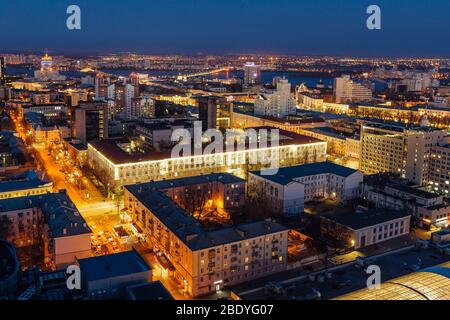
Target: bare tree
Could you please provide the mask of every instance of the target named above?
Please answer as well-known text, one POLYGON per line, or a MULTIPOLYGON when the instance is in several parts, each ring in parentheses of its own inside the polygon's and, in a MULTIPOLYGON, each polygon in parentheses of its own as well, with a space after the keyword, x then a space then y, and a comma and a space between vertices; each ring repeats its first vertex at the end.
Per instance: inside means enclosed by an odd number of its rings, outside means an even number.
POLYGON ((10 239, 13 233, 13 222, 6 216, 8 215, 2 215, 1 219, 0 220, 0 238, 6 240, 10 239))

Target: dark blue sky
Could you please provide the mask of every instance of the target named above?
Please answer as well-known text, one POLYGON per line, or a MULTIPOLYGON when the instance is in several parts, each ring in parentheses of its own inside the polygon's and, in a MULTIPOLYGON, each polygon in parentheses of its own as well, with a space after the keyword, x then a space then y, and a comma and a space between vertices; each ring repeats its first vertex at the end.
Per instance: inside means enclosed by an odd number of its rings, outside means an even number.
POLYGON ((43 50, 48 47, 51 52, 83 53, 136 51, 146 53, 279 53, 305 55, 405 56, 431 56, 450 57, 450 1, 445 0, 245 0, 40 0, 0 0, 0 51, 43 50), (66 27, 66 7, 71 4, 77 4, 81 7, 82 21, 82 31, 69 31, 66 27), (382 10, 382 30, 369 31, 366 27, 366 7, 371 4, 378 4, 382 10))

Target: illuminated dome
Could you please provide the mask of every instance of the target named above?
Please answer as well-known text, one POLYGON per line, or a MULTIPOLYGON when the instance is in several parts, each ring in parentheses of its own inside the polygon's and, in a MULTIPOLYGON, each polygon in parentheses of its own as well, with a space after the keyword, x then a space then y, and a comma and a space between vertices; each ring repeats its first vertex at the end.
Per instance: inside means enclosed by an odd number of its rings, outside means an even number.
POLYGON ((41 60, 41 70, 45 71, 46 70, 51 70, 53 62, 53 61, 52 57, 48 55, 48 53, 47 52, 41 60))
POLYGON ((336 300, 450 300, 450 262, 445 263, 437 266, 424 269, 417 272, 387 281, 382 283, 379 289, 370 289, 366 288, 337 297, 336 300))
POLYGON ((52 57, 48 55, 48 54, 47 52, 41 60, 44 61, 52 61, 52 57))

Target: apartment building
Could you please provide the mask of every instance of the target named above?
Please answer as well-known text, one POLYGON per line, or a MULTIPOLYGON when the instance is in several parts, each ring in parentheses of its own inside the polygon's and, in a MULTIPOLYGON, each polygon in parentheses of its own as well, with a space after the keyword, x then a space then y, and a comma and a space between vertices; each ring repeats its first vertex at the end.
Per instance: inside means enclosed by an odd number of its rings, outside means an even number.
MULTIPOLYGON (((224 145, 221 152, 214 150, 206 155, 204 151, 208 146, 204 144, 201 155, 197 155, 193 152, 189 153, 184 150, 178 156, 171 158, 171 151, 131 152, 130 142, 125 139, 111 139, 100 141, 95 141, 88 144, 88 164, 93 169, 97 176, 105 185, 109 184, 111 189, 120 190, 123 185, 136 183, 191 176, 216 172, 227 172, 243 176, 249 170, 257 170, 271 166, 269 159, 273 159, 277 167, 311 162, 324 161, 326 156, 326 142, 279 129, 279 140, 277 145, 272 145, 269 138, 268 144, 263 147, 254 143, 249 143, 247 139, 240 148, 237 144, 231 145, 224 145)), ((273 128, 259 127, 254 130, 259 135, 264 130, 273 130, 273 128)))
POLYGON ((304 203, 319 198, 333 199, 339 202, 344 202, 359 197, 359 186, 363 179, 362 173, 356 170, 329 162, 319 162, 295 166, 280 168, 277 174, 265 176, 256 170, 249 173, 247 190, 249 198, 261 198, 261 201, 267 201, 268 205, 287 216, 294 216, 304 211, 304 203))
POLYGON ((300 133, 317 139, 322 140, 327 142, 327 152, 328 154, 346 157, 351 157, 356 159, 360 159, 361 147, 360 139, 359 135, 342 131, 337 130, 331 127, 318 127, 316 128, 309 128, 301 129, 300 133))
MULTIPOLYGON (((200 220, 195 219, 191 213, 182 208, 173 200, 164 192, 152 187, 149 183, 124 186, 124 192, 125 210, 132 219, 143 231, 146 242, 153 247, 156 252, 166 258, 166 272, 182 283, 189 294, 196 297, 220 290, 227 286, 233 285, 268 275, 286 269, 288 233, 289 229, 277 223, 270 221, 258 221, 230 226, 219 226, 215 228, 206 227, 200 220)), ((179 184, 183 181, 176 181, 175 184, 179 184)), ((164 183, 171 184, 170 180, 164 183)))
POLYGON ((235 108, 232 113, 231 122, 231 127, 233 128, 242 129, 252 127, 267 126, 275 128, 300 134, 302 129, 307 128, 323 127, 329 124, 321 118, 317 117, 287 118, 282 119, 273 117, 263 116, 256 116, 256 115, 247 113, 235 108))
POLYGON ((53 192, 53 183, 48 181, 44 181, 38 178, 34 171, 30 171, 15 178, 1 181, 0 184, 0 199, 6 199, 11 198, 28 196, 35 195, 44 194, 53 192))
POLYGON ((74 108, 73 115, 74 126, 73 127, 74 131, 73 136, 84 144, 90 141, 98 139, 106 139, 108 136, 108 108, 107 103, 99 101, 95 102, 81 102, 78 107, 74 108))
POLYGON ((231 218, 229 211, 234 211, 243 207, 245 203, 245 195, 246 185, 245 180, 228 173, 212 173, 212 174, 176 179, 165 180, 141 184, 141 188, 150 188, 158 190, 162 192, 180 206, 184 208, 190 209, 190 211, 201 210, 205 207, 215 210, 220 210, 220 214, 227 219, 231 218))
POLYGON ((42 244, 44 248, 43 254, 45 263, 54 268, 61 268, 74 263, 76 258, 91 257, 91 238, 92 232, 83 218, 73 203, 67 195, 65 191, 59 191, 61 192, 12 198, 0 200, 0 221, 8 225, 5 238, 14 243, 16 247, 23 247, 33 245, 42 244))
POLYGON ((449 196, 450 188, 450 145, 448 144, 439 145, 433 146, 431 159, 429 180, 428 183, 432 189, 436 192, 443 194, 447 197, 449 196))
POLYGON ((372 99, 372 90, 360 83, 354 81, 350 79, 350 76, 346 75, 342 76, 334 79, 333 93, 334 97, 334 101, 337 103, 345 103, 363 101, 368 101, 372 99))
POLYGON ((361 151, 360 168, 363 173, 368 174, 373 174, 381 172, 387 172, 399 175, 401 177, 420 185, 427 183, 429 179, 431 154, 432 154, 432 148, 442 142, 447 140, 447 131, 428 127, 423 127, 398 123, 368 122, 364 122, 361 127, 361 151))
POLYGON ((161 149, 165 146, 170 146, 173 142, 172 143, 171 138, 173 131, 179 129, 190 128, 190 132, 192 132, 193 123, 191 120, 177 119, 168 120, 164 119, 160 119, 156 120, 150 120, 143 122, 137 122, 135 131, 137 138, 136 142, 141 150, 148 151, 157 149, 161 149))
POLYGON ((36 113, 42 114, 45 118, 49 119, 60 118, 68 113, 68 108, 63 104, 34 104, 32 105, 25 105, 21 108, 18 109, 18 114, 19 118, 23 118, 26 114, 31 112, 36 113))
POLYGON ((302 93, 297 93, 297 101, 300 106, 308 110, 321 111, 323 107, 324 100, 322 95, 308 92, 300 92, 302 93))
POLYGON ((278 118, 281 118, 295 113, 296 101, 291 94, 291 86, 287 79, 280 79, 277 83, 277 87, 274 92, 264 93, 260 93, 257 97, 255 101, 254 107, 254 111, 255 115, 262 116, 270 116, 278 118))
POLYGON ((379 208, 384 208, 403 211, 412 214, 416 219, 420 227, 428 230, 433 227, 444 227, 448 226, 450 217, 450 204, 445 200, 443 196, 426 190, 424 187, 409 185, 400 181, 392 181, 388 178, 383 180, 383 175, 366 176, 362 188, 362 197, 379 208))

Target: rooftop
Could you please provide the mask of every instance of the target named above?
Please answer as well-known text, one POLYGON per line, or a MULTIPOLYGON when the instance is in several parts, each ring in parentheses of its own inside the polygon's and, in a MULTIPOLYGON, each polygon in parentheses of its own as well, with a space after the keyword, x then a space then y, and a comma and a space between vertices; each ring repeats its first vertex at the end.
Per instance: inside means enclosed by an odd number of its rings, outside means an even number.
POLYGON ((211 173, 211 174, 180 178, 176 179, 164 180, 139 184, 135 185, 129 185, 129 190, 136 190, 135 187, 142 190, 149 189, 156 189, 158 190, 176 187, 186 186, 193 185, 201 184, 213 182, 219 182, 227 184, 232 183, 236 183, 245 182, 245 180, 234 175, 229 173, 211 173))
POLYGON ((329 220, 331 220, 348 227, 354 230, 357 230, 376 225, 382 223, 405 217, 412 215, 409 213, 387 209, 372 209, 365 212, 342 212, 338 213, 322 214, 321 216, 329 220))
POLYGON ((49 193, 41 195, 37 195, 4 199, 0 201, 0 212, 7 212, 27 209, 30 208, 40 208, 46 217, 46 223, 49 227, 52 237, 60 237, 83 234, 92 232, 79 212, 64 190, 56 193, 49 193))
MULTIPOLYGON (((123 138, 111 139, 99 140, 91 142, 87 145, 96 150, 116 165, 148 161, 157 161, 171 158, 171 150, 163 151, 151 151, 143 153, 128 153, 119 147, 117 143, 125 143, 130 141, 123 138)), ((323 141, 310 137, 279 129, 279 139, 278 144, 279 146, 290 145, 303 145, 315 143, 324 143, 323 141)), ((276 128, 265 126, 259 127, 252 128, 259 132, 262 130, 268 130, 269 133, 276 128)), ((234 144, 233 148, 228 145, 223 147, 223 151, 227 153, 227 149, 237 150, 238 145, 234 144)), ((248 150, 252 150, 253 146, 247 142, 245 148, 248 150)), ((184 156, 184 148, 178 157, 184 156)), ((192 149, 190 154, 185 156, 190 156, 195 153, 192 149)), ((270 147, 270 138, 266 146, 270 147)), ((204 145, 203 148, 207 146, 208 145, 204 145)))
MULTIPOLYGON (((278 274, 238 285, 232 288, 235 293, 245 300, 280 299, 307 299, 307 295, 310 294, 313 288, 319 292, 322 299, 326 300, 342 296, 360 289, 367 287, 367 275, 361 268, 357 268, 355 263, 351 262, 340 266, 332 266, 328 269, 331 275, 331 279, 327 279, 323 282, 313 281, 307 277, 311 274, 318 275, 327 272, 324 270, 310 272, 297 269, 283 272, 278 274), (274 296, 269 296, 264 291, 264 286, 270 281, 275 281, 286 288, 292 288, 287 296, 278 295, 274 296)), ((440 254, 432 248, 422 249, 416 249, 411 247, 407 247, 402 250, 395 250, 377 255, 368 257, 372 264, 378 265, 381 270, 381 280, 385 282, 405 275, 412 274, 413 270, 424 269, 438 265, 449 261, 449 257, 444 255, 440 254)), ((433 286, 441 284, 429 282, 428 284, 431 293, 433 286)))
POLYGON ((364 121, 364 126, 369 127, 378 128, 398 132, 403 132, 406 130, 410 130, 427 132, 438 131, 442 131, 442 129, 431 127, 422 126, 413 124, 409 124, 401 122, 388 121, 377 119, 373 119, 359 118, 364 121))
POLYGON ((32 176, 23 177, 19 177, 19 178, 0 181, 0 192, 7 192, 12 191, 32 189, 51 185, 51 182, 45 181, 38 179, 36 175, 30 175, 32 176))
POLYGON ((128 295, 130 300, 174 300, 174 299, 167 289, 163 285, 160 281, 155 281, 149 283, 141 284, 129 287, 128 288, 128 295))
POLYGON ((152 269, 139 254, 135 249, 129 251, 93 257, 78 260, 79 265, 82 272, 85 276, 87 281, 94 281, 128 275, 138 273, 150 271, 152 269))
POLYGON ((427 199, 432 199, 434 198, 441 197, 440 195, 420 189, 419 188, 406 185, 402 184, 389 184, 388 187, 419 197, 427 199))
POLYGON ((342 131, 339 131, 331 127, 318 127, 316 128, 309 128, 305 129, 305 130, 329 136, 337 138, 344 140, 347 138, 353 138, 359 140, 359 136, 354 134, 342 131))
POLYGON ((366 288, 337 297, 337 300, 450 300, 450 261, 436 266, 423 269, 417 272, 390 280, 382 283, 378 289, 370 289, 366 288))
POLYGON ((184 179, 177 179, 158 182, 130 185, 123 187, 128 191, 149 210, 169 229, 178 236, 178 238, 194 251, 228 243, 239 241, 277 232, 289 229, 275 222, 269 221, 257 221, 233 226, 227 225, 211 230, 206 230, 203 225, 188 212, 180 207, 170 198, 157 188, 163 189, 173 185, 182 186, 184 181, 188 183, 211 181, 214 179, 225 179, 225 181, 234 181, 238 182, 242 181, 241 179, 230 175, 220 174, 212 174, 203 176, 184 179))
MULTIPOLYGON (((276 175, 263 175, 264 178, 283 185, 287 185, 297 178, 314 175, 321 174, 332 174, 344 177, 347 177, 354 173, 358 171, 354 169, 336 164, 331 162, 318 162, 316 163, 306 164, 294 166, 279 168, 276 175)), ((262 176, 260 171, 253 171, 250 173, 260 176, 262 176)))

